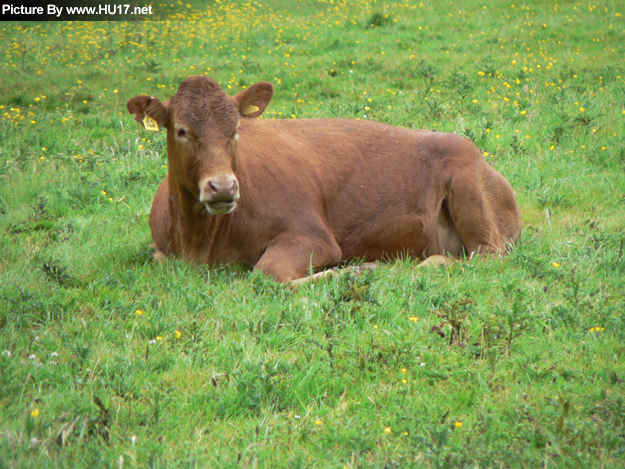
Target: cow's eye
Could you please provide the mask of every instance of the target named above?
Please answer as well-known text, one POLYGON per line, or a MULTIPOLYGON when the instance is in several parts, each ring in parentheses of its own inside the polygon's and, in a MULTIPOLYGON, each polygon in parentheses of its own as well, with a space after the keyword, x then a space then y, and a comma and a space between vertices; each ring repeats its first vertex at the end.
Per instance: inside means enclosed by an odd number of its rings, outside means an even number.
POLYGON ((177 136, 181 138, 183 138, 187 136, 187 132, 182 128, 179 128, 177 131, 177 136))

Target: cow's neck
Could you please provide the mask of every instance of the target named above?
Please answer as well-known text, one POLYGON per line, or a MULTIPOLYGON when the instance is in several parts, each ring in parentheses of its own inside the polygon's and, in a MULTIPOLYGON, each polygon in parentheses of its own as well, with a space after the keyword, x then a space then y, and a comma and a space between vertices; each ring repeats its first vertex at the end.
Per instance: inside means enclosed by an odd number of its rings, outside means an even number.
POLYGON ((177 186, 175 191, 171 191, 173 199, 170 205, 174 222, 172 226, 172 239, 175 243, 177 251, 185 257, 201 263, 213 263, 217 257, 216 243, 222 230, 226 229, 228 224, 225 215, 214 215, 210 214, 196 196, 183 187, 177 186))

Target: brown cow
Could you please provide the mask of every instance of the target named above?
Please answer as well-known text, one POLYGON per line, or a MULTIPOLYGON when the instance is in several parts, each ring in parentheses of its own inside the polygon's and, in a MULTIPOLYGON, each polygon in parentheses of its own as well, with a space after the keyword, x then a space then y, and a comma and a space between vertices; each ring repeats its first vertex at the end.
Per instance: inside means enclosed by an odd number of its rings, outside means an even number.
POLYGON ((227 95, 213 79, 193 75, 184 80, 176 94, 166 103, 148 95, 130 98, 127 109, 148 129, 166 128, 169 172, 156 193, 149 222, 158 257, 174 253, 197 262, 209 264, 239 262, 253 266, 283 283, 303 277, 312 270, 320 270, 357 257, 369 260, 390 259, 403 255, 421 259, 440 254, 459 256, 482 252, 504 252, 508 244, 517 241, 521 230, 520 212, 510 183, 486 161, 470 141, 454 134, 405 129, 370 121, 327 119, 304 119, 284 120, 258 119, 272 99, 273 85, 261 81, 233 97, 227 95))

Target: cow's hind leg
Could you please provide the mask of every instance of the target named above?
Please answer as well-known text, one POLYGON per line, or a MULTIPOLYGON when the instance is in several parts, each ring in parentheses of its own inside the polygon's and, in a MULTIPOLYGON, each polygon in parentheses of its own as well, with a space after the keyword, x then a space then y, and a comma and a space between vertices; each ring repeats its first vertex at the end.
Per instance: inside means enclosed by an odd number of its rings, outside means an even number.
POLYGON ((468 255, 479 252, 503 254, 508 244, 517 241, 521 231, 521 221, 519 208, 513 191, 507 180, 485 162, 478 164, 471 170, 463 172, 453 178, 450 189, 445 200, 450 216, 461 239, 468 255))

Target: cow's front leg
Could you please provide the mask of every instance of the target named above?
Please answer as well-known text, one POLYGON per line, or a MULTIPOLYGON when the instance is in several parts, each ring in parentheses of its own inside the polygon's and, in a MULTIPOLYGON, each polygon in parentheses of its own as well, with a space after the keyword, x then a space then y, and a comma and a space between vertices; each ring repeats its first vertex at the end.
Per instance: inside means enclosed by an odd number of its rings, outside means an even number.
POLYGON ((304 277, 310 272, 311 266, 314 271, 337 264, 341 260, 342 254, 341 249, 331 237, 322 240, 301 236, 284 236, 271 242, 267 247, 263 255, 255 266, 254 270, 260 270, 264 273, 271 276, 281 283, 286 283, 292 280, 304 277))
POLYGON ((170 229, 171 231, 171 215, 169 197, 169 181, 167 176, 159 187, 155 196, 152 206, 149 219, 149 224, 152 234, 153 244, 149 246, 157 248, 153 256, 156 261, 160 261, 164 259, 168 256, 171 242, 170 229))
POLYGON ((349 266, 342 268, 335 268, 323 271, 304 277, 292 280, 289 285, 293 288, 297 288, 303 285, 320 279, 331 278, 337 275, 341 275, 346 272, 353 272, 357 275, 365 271, 373 270, 377 267, 377 263, 373 262, 366 262, 360 265, 349 266))

